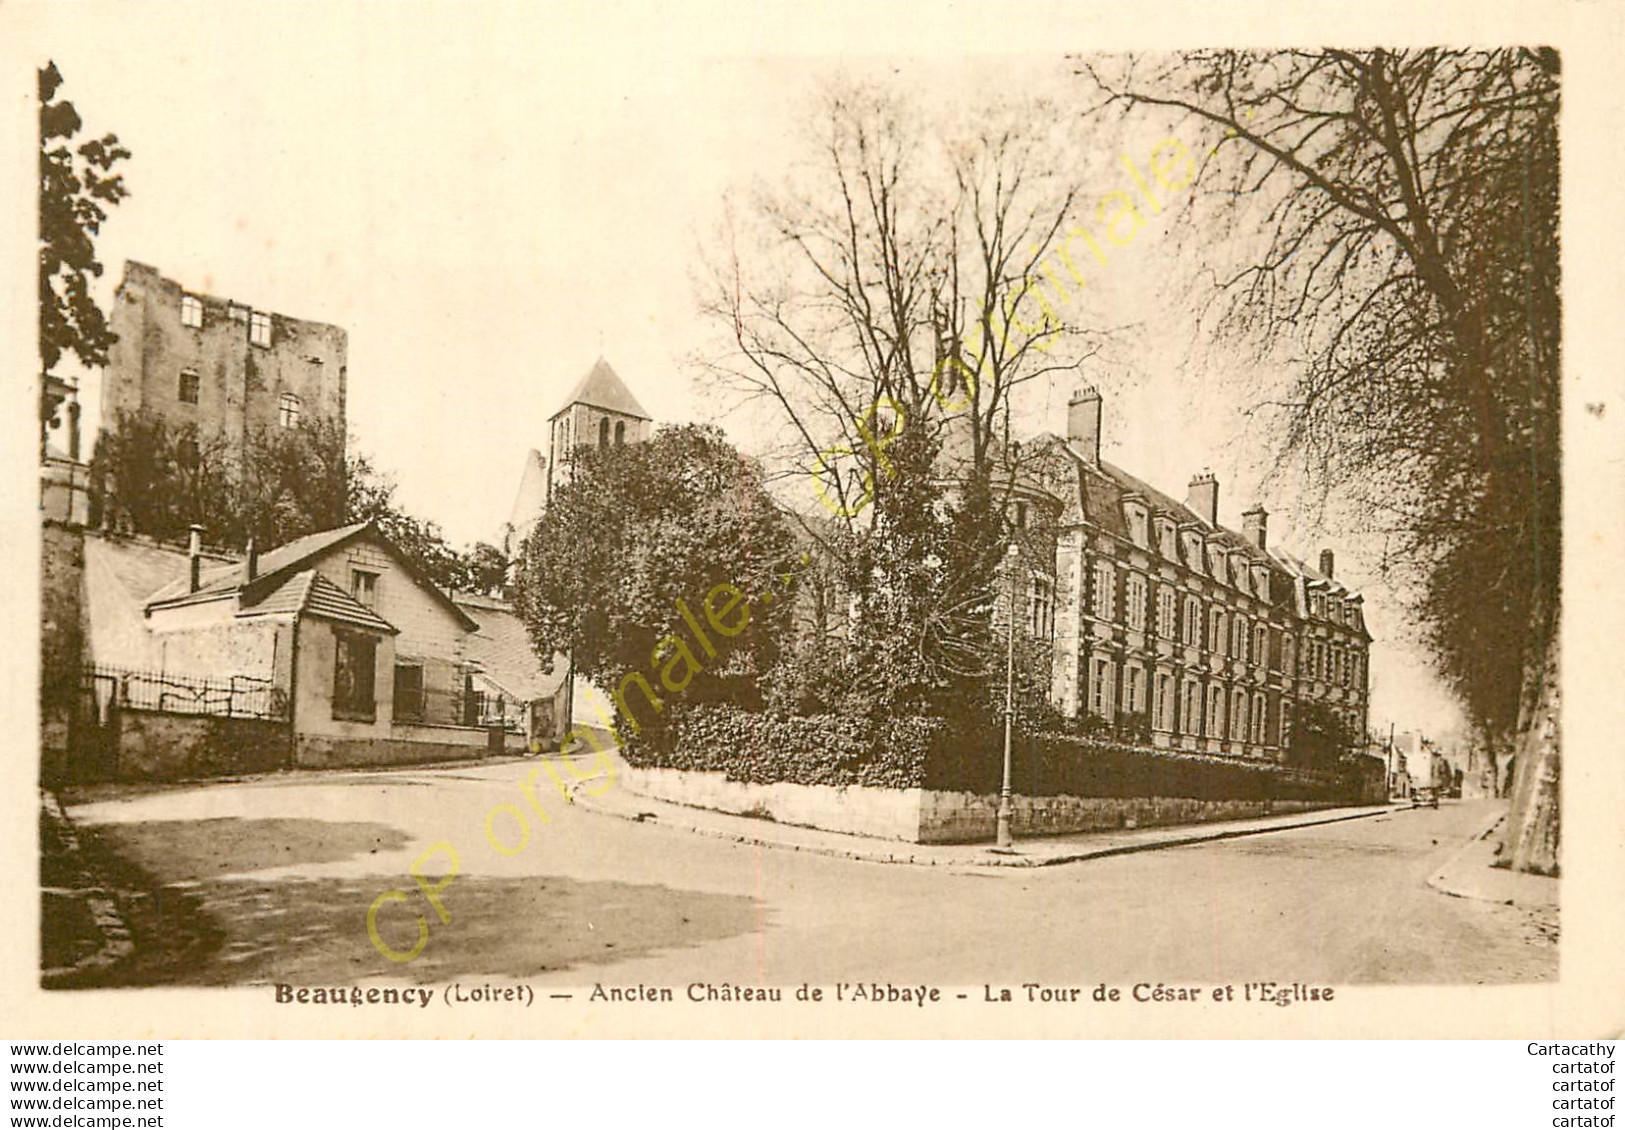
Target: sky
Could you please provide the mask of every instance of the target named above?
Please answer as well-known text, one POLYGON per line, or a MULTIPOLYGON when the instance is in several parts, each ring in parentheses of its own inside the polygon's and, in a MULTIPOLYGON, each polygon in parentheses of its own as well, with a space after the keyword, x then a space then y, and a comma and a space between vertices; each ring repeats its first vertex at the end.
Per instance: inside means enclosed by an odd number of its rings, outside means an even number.
MULTIPOLYGON (((576 7, 484 6, 370 5, 58 6, 32 12, 34 41, 55 60, 90 131, 115 130, 134 156, 125 169, 132 196, 117 208, 100 239, 105 304, 127 257, 153 265, 185 287, 348 330, 349 424, 355 443, 397 480, 403 507, 440 525, 454 545, 495 539, 510 510, 528 448, 545 448, 545 421, 599 355, 608 359, 657 422, 729 421, 693 382, 692 359, 710 338, 696 311, 694 274, 728 195, 782 182, 799 154, 814 92, 835 74, 879 79, 964 103, 1034 90, 1071 98, 1077 89, 1060 56, 835 56, 801 43, 756 44, 736 32, 702 44, 674 33, 674 16, 644 27, 576 7)), ((1288 485, 1260 495, 1258 438, 1246 430, 1235 359, 1193 359, 1174 295, 1189 281, 1191 235, 1161 216, 1091 286, 1094 313, 1126 328, 1123 344, 1086 376, 1106 393, 1104 455, 1177 497, 1192 473, 1211 468, 1221 479, 1221 521, 1235 528, 1250 502, 1270 505, 1272 537, 1311 561, 1326 543, 1339 547, 1339 577, 1365 588, 1375 644, 1372 723, 1440 732, 1458 722, 1453 704, 1431 675, 1398 603, 1375 577, 1375 552, 1352 531, 1316 528, 1288 485)), ((1099 131, 1071 155, 1089 212, 1101 196, 1124 187, 1120 153, 1143 160, 1162 134, 1099 131)), ((1036 425, 1062 431, 1072 378, 1033 390, 1024 414, 1036 425)), ((86 376, 87 422, 94 427, 97 385, 86 376)))

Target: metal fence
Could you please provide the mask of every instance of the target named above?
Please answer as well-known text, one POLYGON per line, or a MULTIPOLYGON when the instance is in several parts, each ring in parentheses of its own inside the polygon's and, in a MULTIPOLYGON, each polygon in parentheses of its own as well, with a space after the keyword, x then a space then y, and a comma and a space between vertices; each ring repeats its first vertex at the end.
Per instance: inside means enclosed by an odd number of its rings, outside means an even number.
POLYGON ((288 718, 286 694, 269 679, 240 675, 212 678, 95 664, 84 667, 83 688, 93 694, 98 714, 114 707, 197 715, 278 720, 288 718))

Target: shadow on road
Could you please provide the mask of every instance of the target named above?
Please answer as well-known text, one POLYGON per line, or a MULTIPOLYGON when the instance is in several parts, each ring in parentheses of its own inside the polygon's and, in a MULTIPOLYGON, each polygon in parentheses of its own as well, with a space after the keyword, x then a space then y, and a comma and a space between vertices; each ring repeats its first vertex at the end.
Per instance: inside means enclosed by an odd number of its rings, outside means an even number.
POLYGON ((97 825, 80 831, 84 854, 106 888, 114 890, 135 942, 133 955, 118 965, 64 980, 57 988, 177 985, 346 984, 377 976, 433 983, 473 977, 519 978, 582 964, 607 964, 662 950, 693 945, 762 929, 763 913, 752 898, 677 890, 664 886, 546 876, 517 878, 459 876, 441 895, 452 922, 442 924, 406 876, 253 878, 251 871, 296 864, 333 862, 366 852, 395 850, 408 839, 387 825, 298 820, 222 820, 97 825), (431 925, 429 943, 413 961, 388 961, 367 933, 367 908, 389 886, 408 888, 409 901, 386 904, 377 916, 380 938, 399 953, 409 952, 417 942, 420 915, 431 925))

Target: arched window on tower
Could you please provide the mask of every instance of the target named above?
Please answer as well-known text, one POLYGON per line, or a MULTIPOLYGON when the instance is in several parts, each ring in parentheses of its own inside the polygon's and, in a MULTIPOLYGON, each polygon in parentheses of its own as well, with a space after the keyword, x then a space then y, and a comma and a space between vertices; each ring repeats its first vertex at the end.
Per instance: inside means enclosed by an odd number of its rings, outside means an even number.
POLYGON ((610 428, 610 420, 606 417, 600 420, 598 442, 598 447, 603 448, 609 446, 610 428))
POLYGON ((624 421, 618 421, 615 426, 614 441, 616 446, 620 446, 624 445, 625 439, 626 425, 624 421))

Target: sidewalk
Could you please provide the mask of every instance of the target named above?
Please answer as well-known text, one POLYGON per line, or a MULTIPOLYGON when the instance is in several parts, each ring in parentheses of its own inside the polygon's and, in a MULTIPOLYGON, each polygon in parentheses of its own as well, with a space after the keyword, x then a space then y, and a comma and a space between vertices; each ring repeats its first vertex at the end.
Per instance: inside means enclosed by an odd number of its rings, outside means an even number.
POLYGON ((1429 886, 1449 896, 1497 903, 1516 907, 1532 915, 1540 930, 1553 938, 1557 936, 1560 881, 1556 878, 1496 867, 1498 840, 1495 833, 1507 816, 1504 806, 1480 832, 1428 879, 1429 886))
POLYGON ((64 987, 81 976, 112 967, 129 955, 134 943, 113 891, 106 889, 86 861, 74 827, 63 812, 55 794, 40 791, 42 946, 40 981, 44 988, 64 987))
POLYGON ((782 824, 773 821, 689 807, 638 795, 616 785, 599 796, 590 795, 582 783, 574 788, 575 803, 584 810, 601 815, 679 829, 732 842, 871 862, 928 866, 1035 868, 1377 816, 1409 808, 1409 804, 1338 808, 1244 820, 1019 839, 1012 850, 1001 854, 988 843, 939 845, 917 844, 782 824))

